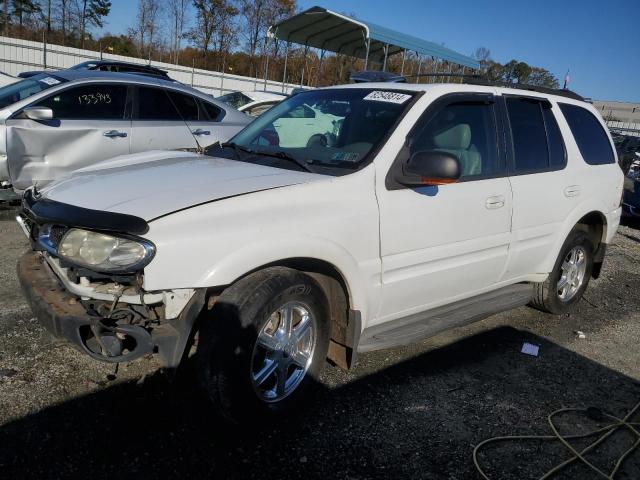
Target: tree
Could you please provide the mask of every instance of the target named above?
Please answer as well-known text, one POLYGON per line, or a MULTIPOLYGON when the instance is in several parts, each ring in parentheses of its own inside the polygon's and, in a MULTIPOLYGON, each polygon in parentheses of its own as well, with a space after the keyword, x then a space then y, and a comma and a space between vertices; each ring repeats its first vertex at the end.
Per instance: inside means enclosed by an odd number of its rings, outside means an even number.
POLYGON ((213 41, 215 50, 219 53, 224 49, 232 46, 235 35, 235 27, 232 20, 238 15, 238 9, 227 0, 194 0, 193 4, 196 10, 196 19, 194 28, 189 33, 189 37, 197 48, 202 51, 205 68, 208 53, 213 41))
POLYGON ((103 27, 104 23, 104 17, 108 16, 112 5, 110 0, 82 0, 82 9, 80 21, 80 31, 82 48, 84 48, 85 36, 86 28, 87 24, 91 26, 99 27, 103 27))
POLYGON ((139 0, 135 26, 129 29, 130 35, 138 39, 138 49, 139 55, 144 56, 146 52, 150 57, 156 35, 159 30, 159 18, 162 8, 159 0, 139 0))
POLYGON ((13 0, 13 15, 17 16, 19 25, 21 28, 23 25, 24 17, 41 11, 40 5, 36 3, 32 0, 13 0))
POLYGON ((178 64, 178 59, 181 48, 181 41, 184 36, 187 17, 187 10, 190 0, 168 0, 170 19, 171 38, 170 47, 174 63, 178 64))
POLYGON ((264 41, 269 27, 286 17, 294 13, 296 6, 295 0, 240 0, 240 11, 244 19, 243 31, 246 42, 246 48, 252 60, 250 68, 250 75, 253 76, 255 67, 255 58, 261 45, 267 45, 264 41))

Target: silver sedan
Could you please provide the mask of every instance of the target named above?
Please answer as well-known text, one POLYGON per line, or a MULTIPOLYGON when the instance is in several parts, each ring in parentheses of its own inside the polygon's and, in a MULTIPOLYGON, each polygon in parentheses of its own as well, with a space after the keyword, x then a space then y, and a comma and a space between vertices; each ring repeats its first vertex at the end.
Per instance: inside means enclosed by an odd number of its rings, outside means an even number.
POLYGON ((92 71, 78 71, 68 70, 37 75, 0 89, 0 182, 11 185, 18 192, 34 184, 41 186, 66 175, 73 170, 116 156, 151 150, 199 149, 230 138, 253 119, 249 116, 186 85, 145 75, 92 71))

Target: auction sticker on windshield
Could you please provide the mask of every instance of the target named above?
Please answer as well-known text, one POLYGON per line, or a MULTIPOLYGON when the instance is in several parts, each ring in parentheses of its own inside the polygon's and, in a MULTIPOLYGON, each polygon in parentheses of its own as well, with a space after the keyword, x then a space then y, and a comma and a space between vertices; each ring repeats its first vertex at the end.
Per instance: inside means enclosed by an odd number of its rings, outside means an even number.
POLYGON ((397 92, 385 91, 373 91, 366 95, 363 100, 377 101, 394 103, 398 104, 402 104, 411 98, 411 95, 401 93, 397 92))

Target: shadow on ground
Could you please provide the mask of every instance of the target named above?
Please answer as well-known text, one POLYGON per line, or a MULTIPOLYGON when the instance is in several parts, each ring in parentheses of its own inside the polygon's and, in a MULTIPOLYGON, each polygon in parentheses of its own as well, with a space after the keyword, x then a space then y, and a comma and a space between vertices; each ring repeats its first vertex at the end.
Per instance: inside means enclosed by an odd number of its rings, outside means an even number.
MULTIPOLYGON (((382 478, 477 479, 471 458, 473 447, 483 439, 497 435, 526 434, 547 434, 546 415, 561 406, 600 406, 621 417, 640 400, 640 383, 532 334, 511 328, 497 328, 418 356, 335 389, 318 386, 316 394, 283 422, 269 427, 235 427, 218 420, 193 389, 170 386, 160 373, 140 385, 127 382, 44 410, 0 428, 0 477, 5 478, 279 478, 382 478), (520 353, 523 340, 540 345, 540 355, 534 358, 520 353)), ((492 478, 535 478, 568 455, 557 445, 534 442, 489 447, 480 457, 492 478)), ((631 445, 631 436, 620 432, 591 458, 605 469, 611 469, 615 458, 631 445)), ((640 451, 628 459, 619 478, 640 479, 640 451)), ((590 420, 578 416, 565 419, 564 428, 581 431, 591 426, 590 420)), ((576 466, 556 478, 594 478, 582 467, 576 466)))

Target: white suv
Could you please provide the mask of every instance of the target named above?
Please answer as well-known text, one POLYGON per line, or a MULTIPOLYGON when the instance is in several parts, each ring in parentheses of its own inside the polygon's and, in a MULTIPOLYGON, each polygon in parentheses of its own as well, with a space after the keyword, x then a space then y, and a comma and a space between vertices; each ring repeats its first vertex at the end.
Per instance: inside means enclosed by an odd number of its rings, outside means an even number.
POLYGON ((610 137, 596 110, 573 93, 470 85, 361 84, 302 92, 271 108, 227 143, 211 149, 208 156, 181 152, 152 152, 115 159, 87 168, 40 191, 27 190, 19 218, 34 247, 19 260, 19 277, 35 313, 50 331, 96 359, 121 363, 155 351, 173 369, 188 355, 193 337, 198 334, 196 359, 205 391, 228 413, 247 417, 247 412, 274 412, 291 403, 320 371, 326 358, 343 367, 350 368, 359 352, 402 345, 525 303, 554 314, 565 312, 581 298, 591 277, 599 275, 606 248, 619 224, 623 178, 610 137), (275 128, 302 108, 316 112, 305 119, 306 140, 300 145, 299 131, 275 128))

